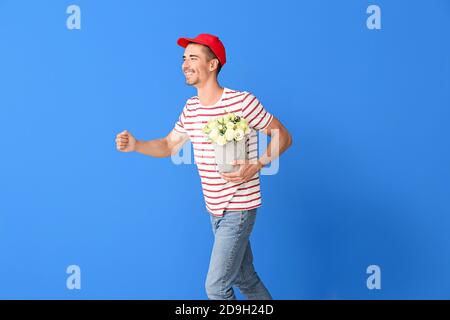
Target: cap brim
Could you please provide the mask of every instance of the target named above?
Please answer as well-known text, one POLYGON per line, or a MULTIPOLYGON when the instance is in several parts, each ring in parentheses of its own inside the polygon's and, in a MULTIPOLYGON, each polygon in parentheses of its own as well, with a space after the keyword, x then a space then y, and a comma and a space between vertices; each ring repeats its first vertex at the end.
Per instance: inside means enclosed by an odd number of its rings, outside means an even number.
POLYGON ((193 42, 191 38, 180 38, 177 40, 177 44, 181 46, 182 47, 186 48, 189 43, 193 42))

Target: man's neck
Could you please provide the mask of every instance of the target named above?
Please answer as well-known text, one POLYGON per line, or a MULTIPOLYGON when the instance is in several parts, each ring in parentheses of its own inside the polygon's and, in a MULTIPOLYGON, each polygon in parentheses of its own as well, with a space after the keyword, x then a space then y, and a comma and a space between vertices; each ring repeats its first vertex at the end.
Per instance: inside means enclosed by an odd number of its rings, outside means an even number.
POLYGON ((209 82, 202 86, 197 87, 197 94, 201 104, 205 106, 208 106, 216 104, 222 96, 224 88, 220 86, 218 82, 214 81, 215 82, 209 82))

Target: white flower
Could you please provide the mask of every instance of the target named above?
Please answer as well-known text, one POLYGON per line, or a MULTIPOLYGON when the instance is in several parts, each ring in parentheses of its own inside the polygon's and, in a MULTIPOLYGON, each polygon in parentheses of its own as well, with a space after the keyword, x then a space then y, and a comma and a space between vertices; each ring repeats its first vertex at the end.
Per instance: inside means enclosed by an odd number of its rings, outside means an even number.
POLYGON ((220 135, 216 140, 215 142, 219 145, 223 146, 224 145, 228 142, 227 141, 225 137, 226 136, 220 135))
POLYGON ((231 122, 227 122, 226 125, 227 129, 234 129, 235 125, 234 123, 230 121, 231 122))
POLYGON ((219 136, 219 130, 216 128, 214 128, 214 130, 213 128, 209 134, 209 139, 215 142, 216 140, 219 136))
POLYGON ((244 131, 242 129, 238 129, 234 131, 234 138, 236 141, 240 141, 241 140, 244 138, 244 131))
POLYGON ((235 132, 234 130, 229 128, 229 129, 226 130, 225 135, 227 141, 231 141, 233 140, 235 136, 235 132))

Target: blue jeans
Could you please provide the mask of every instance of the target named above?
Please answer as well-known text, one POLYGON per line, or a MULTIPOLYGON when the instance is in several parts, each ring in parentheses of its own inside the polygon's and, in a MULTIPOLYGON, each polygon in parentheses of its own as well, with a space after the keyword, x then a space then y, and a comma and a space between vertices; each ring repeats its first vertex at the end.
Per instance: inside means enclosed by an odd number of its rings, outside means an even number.
POLYGON ((217 217, 210 215, 215 240, 211 256, 210 263, 205 285, 207 295, 210 300, 235 300, 236 298, 234 293, 233 286, 239 287, 240 292, 250 300, 267 300, 272 299, 270 294, 255 271, 253 264, 253 257, 249 239, 252 230, 256 219, 256 209, 245 211, 225 211, 223 217, 217 217))

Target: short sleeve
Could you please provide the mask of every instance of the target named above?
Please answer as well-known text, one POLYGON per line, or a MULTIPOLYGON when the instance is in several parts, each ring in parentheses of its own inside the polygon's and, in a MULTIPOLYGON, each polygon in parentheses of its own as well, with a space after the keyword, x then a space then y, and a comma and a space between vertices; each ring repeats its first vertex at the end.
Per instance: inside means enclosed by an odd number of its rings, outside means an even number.
POLYGON ((248 121, 250 127, 256 130, 264 130, 269 125, 273 118, 273 115, 268 112, 254 95, 250 93, 247 93, 243 101, 242 106, 242 114, 244 118, 248 121))
POLYGON ((186 104, 183 109, 178 119, 175 124, 174 129, 177 132, 182 134, 186 134, 188 132, 186 132, 184 124, 187 110, 187 104, 186 104))

